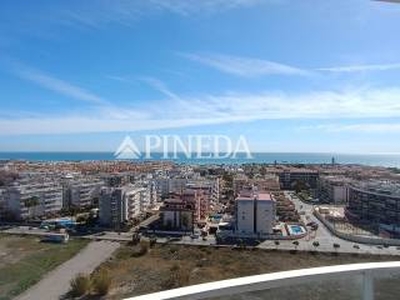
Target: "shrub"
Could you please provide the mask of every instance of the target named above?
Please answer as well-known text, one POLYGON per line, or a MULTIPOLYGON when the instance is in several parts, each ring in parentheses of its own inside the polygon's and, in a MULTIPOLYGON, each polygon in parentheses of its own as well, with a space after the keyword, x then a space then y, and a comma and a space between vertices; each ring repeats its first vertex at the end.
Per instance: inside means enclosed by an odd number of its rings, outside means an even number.
POLYGON ((149 247, 149 243, 145 241, 141 241, 139 247, 139 249, 134 251, 132 254, 133 257, 139 257, 144 255, 147 254, 149 247))
POLYGON ((161 284, 162 289, 168 289, 177 288, 189 284, 190 276, 190 272, 188 268, 181 267, 179 264, 175 264, 170 267, 169 274, 166 278, 161 284))
POLYGON ((101 270, 93 276, 92 280, 92 284, 94 292, 99 295, 106 295, 108 292, 110 288, 112 282, 111 278, 106 270, 101 270))
POLYGON ((70 292, 72 295, 73 296, 78 297, 84 295, 89 292, 90 288, 90 280, 88 276, 84 274, 79 274, 74 278, 70 281, 70 284, 71 288, 70 292))

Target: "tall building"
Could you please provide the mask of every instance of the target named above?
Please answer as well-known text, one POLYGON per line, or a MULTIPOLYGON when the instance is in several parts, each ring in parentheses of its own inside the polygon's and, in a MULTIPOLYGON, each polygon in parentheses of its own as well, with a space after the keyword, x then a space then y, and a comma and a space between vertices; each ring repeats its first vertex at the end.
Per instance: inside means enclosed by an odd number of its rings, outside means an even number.
POLYGON ((235 202, 236 234, 240 236, 242 235, 252 237, 258 236, 259 237, 266 236, 273 233, 273 228, 276 215, 276 204, 270 192, 259 192, 253 189, 243 189, 240 193, 235 202))
POLYGON ((317 171, 313 170, 297 168, 291 168, 278 173, 281 188, 287 190, 291 190, 295 189, 298 184, 304 185, 309 188, 313 189, 317 187, 317 182, 319 175, 317 171))
POLYGON ((7 209, 5 195, 6 190, 4 189, 0 189, 0 220, 3 220, 7 218, 7 209))
POLYGON ((346 208, 346 216, 351 219, 360 222, 376 226, 380 230, 384 230, 396 235, 400 235, 400 184, 387 182, 373 181, 374 182, 369 182, 354 184, 349 187, 349 202, 346 208))
POLYGON ((351 179, 341 176, 321 176, 318 181, 318 197, 321 202, 325 203, 336 204, 334 205, 343 204, 347 204, 349 197, 349 186, 351 179))
POLYGON ((180 230, 189 231, 193 229, 194 222, 193 217, 193 208, 182 199, 178 198, 168 198, 170 199, 165 199, 164 204, 160 209, 164 229, 169 230, 180 230))
POLYGON ((156 179, 155 183, 156 185, 156 190, 159 197, 164 198, 168 198, 169 193, 180 192, 182 192, 186 187, 187 182, 188 184, 188 179, 184 178, 159 178, 161 179, 156 179))
POLYGON ((61 185, 57 182, 51 179, 42 177, 39 179, 29 180, 27 181, 15 182, 6 189, 3 201, 9 216, 18 220, 40 217, 45 216, 50 216, 59 212, 62 208, 63 190, 61 185))
POLYGON ((100 195, 100 190, 104 183, 103 181, 96 178, 80 178, 76 178, 66 179, 63 183, 64 197, 63 202, 63 207, 79 207, 81 208, 88 207, 95 204, 94 202, 97 201, 100 195))
POLYGON ((101 188, 99 203, 99 218, 102 225, 114 228, 120 228, 122 224, 129 222, 139 217, 145 210, 148 206, 149 197, 147 193, 147 189, 143 187, 132 185, 126 185, 128 186, 114 188, 108 187, 101 188))

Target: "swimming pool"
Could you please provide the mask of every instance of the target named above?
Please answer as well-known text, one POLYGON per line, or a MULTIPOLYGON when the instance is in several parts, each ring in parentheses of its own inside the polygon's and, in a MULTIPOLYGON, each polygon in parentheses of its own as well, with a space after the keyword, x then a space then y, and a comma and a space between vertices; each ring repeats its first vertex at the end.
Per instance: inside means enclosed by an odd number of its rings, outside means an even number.
POLYGON ((289 235, 301 235, 306 233, 306 229, 303 226, 299 225, 287 225, 289 235))

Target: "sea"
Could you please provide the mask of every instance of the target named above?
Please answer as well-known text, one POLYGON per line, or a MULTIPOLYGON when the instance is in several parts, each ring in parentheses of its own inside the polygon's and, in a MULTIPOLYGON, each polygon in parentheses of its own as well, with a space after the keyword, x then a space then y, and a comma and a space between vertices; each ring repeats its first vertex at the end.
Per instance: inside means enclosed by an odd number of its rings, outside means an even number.
MULTIPOLYGON (((224 164, 228 165, 237 164, 265 163, 270 164, 276 163, 281 164, 330 164, 333 162, 339 164, 353 164, 375 166, 391 167, 400 168, 400 154, 362 154, 318 153, 275 153, 270 152, 266 153, 252 153, 252 158, 239 154, 235 157, 218 158, 203 153, 203 156, 211 156, 207 158, 199 158, 194 154, 189 157, 183 153, 179 153, 175 156, 169 153, 165 159, 163 153, 152 153, 151 159, 139 158, 131 161, 162 160, 166 160, 184 164, 224 164)), ((113 152, 0 152, 0 160, 15 160, 38 161, 108 161, 116 159, 113 152)), ((218 155, 223 157, 223 154, 218 155)))

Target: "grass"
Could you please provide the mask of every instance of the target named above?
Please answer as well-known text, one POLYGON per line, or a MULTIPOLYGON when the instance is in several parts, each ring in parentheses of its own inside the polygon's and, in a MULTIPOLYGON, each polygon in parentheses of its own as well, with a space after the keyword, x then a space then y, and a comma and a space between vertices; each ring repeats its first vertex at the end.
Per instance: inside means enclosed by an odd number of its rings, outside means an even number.
POLYGON ((2 256, 0 266, 0 300, 6 300, 11 299, 24 291, 37 282, 47 273, 54 268, 72 257, 89 243, 85 240, 71 240, 66 244, 59 244, 41 243, 38 238, 32 237, 13 236, 5 235, 0 235, 0 253, 2 256))
POLYGON ((128 246, 121 246, 112 259, 102 265, 108 271, 114 282, 106 299, 117 299, 160 291, 166 289, 212 281, 244 276, 302 268, 340 264, 395 260, 397 257, 363 255, 310 253, 298 252, 294 255, 288 252, 257 250, 235 250, 227 248, 219 248, 170 245, 157 245, 146 254, 139 257, 131 254, 136 250, 128 246))

